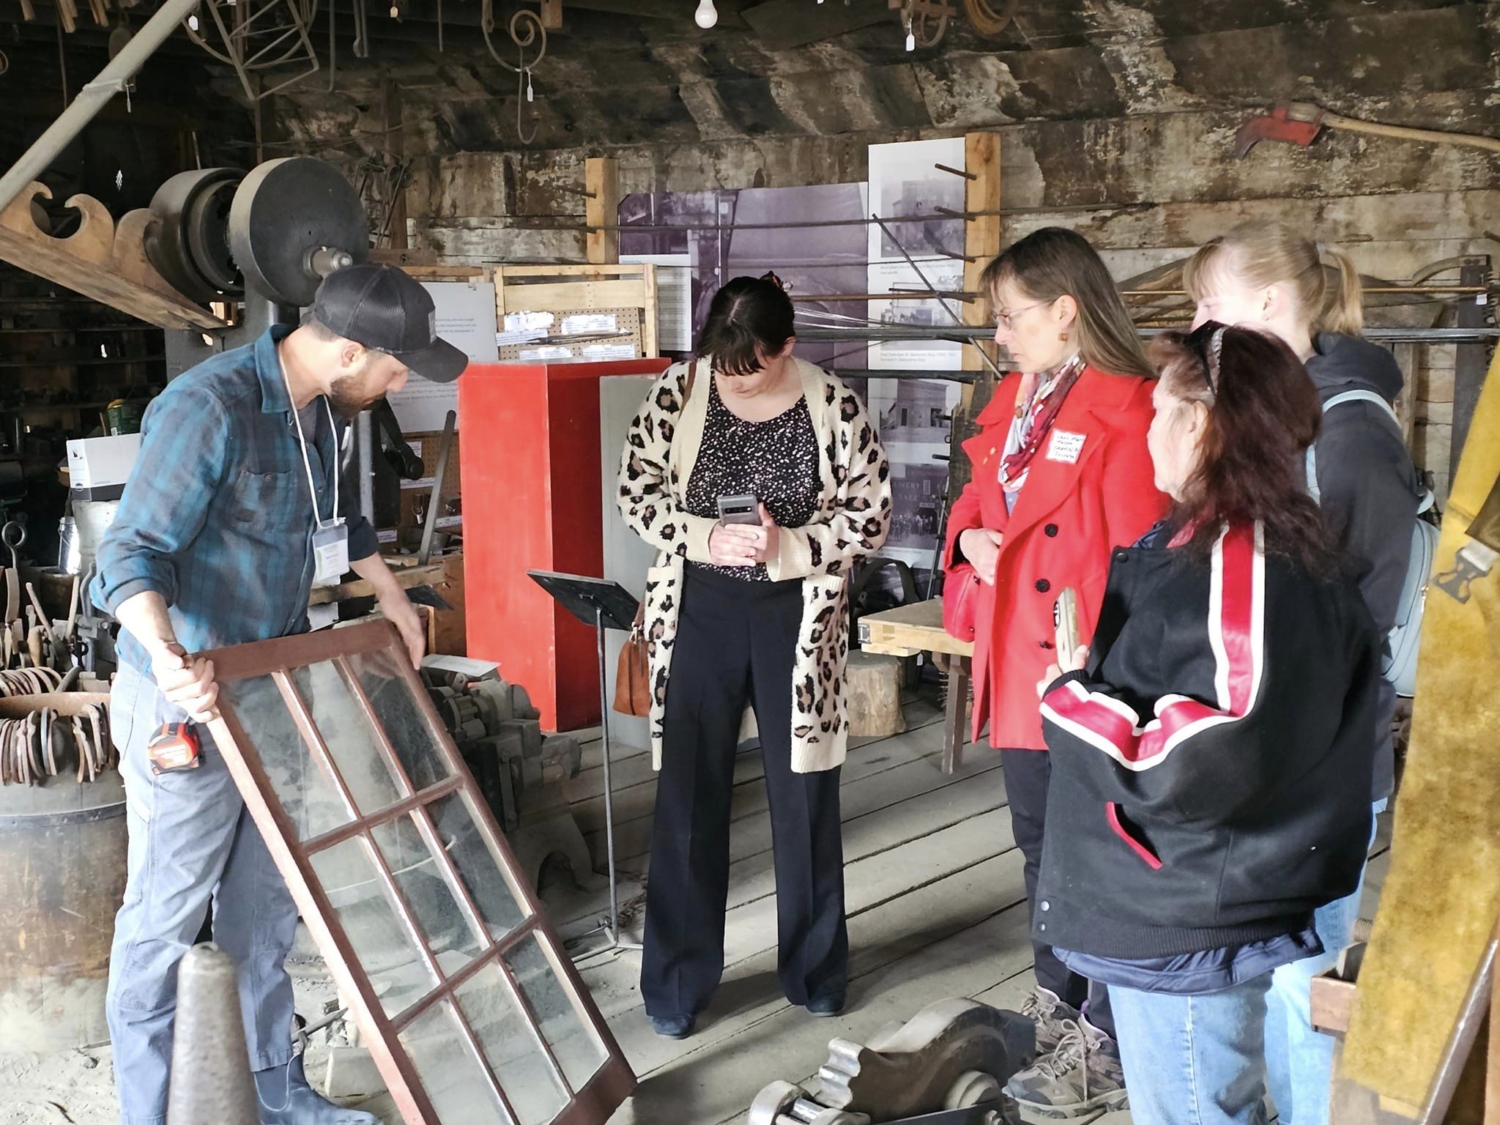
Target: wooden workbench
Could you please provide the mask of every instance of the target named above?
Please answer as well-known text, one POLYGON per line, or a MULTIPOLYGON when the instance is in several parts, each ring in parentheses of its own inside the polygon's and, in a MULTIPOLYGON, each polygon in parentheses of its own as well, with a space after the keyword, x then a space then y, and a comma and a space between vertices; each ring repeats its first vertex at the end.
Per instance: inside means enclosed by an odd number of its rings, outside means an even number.
POLYGON ((967 741, 968 701, 973 644, 951 637, 943 627, 941 598, 929 600, 863 616, 859 620, 860 646, 866 652, 907 657, 925 653, 935 654, 940 668, 946 663, 948 676, 942 773, 951 774, 962 764, 962 749, 967 741))

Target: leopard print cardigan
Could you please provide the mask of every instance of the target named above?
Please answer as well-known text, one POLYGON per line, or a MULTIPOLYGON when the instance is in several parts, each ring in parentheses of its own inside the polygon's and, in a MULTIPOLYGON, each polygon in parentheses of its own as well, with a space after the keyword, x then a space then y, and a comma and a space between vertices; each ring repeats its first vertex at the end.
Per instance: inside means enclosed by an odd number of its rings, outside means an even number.
MULTIPOLYGON (((803 578, 803 611, 793 675, 792 770, 804 773, 832 769, 844 761, 848 736, 848 703, 844 680, 849 641, 847 583, 855 562, 878 551, 887 537, 892 506, 889 465, 881 443, 858 397, 841 381, 813 365, 794 359, 818 438, 822 495, 812 521, 803 527, 781 529, 778 555, 765 564, 772 581, 803 578)), ((709 562, 708 539, 716 521, 687 513, 684 499, 702 441, 708 398, 709 363, 703 362, 688 394, 689 363, 673 364, 654 382, 629 429, 619 471, 617 504, 626 523, 659 553, 647 575, 644 622, 651 688, 650 727, 654 768, 660 769, 666 694, 686 561, 709 562)))

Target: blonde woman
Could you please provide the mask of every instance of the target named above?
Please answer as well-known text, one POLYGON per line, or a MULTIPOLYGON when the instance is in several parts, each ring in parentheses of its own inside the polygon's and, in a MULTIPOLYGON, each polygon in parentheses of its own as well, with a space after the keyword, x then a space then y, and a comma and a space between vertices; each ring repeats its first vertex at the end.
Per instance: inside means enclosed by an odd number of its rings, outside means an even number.
POLYGON ((620 468, 618 506, 626 522, 660 553, 647 582, 645 625, 652 692, 650 724, 658 782, 647 897, 641 991, 656 1033, 677 1039, 691 1034, 722 973, 733 769, 742 712, 753 706, 760 736, 773 835, 779 934, 778 974, 787 999, 820 1016, 836 1015, 845 1005, 848 956, 838 783, 848 735, 845 665, 848 648, 847 582, 855 563, 881 548, 892 512, 888 462, 859 398, 835 377, 793 357, 793 308, 774 276, 734 278, 715 295, 700 337, 699 359, 669 367, 652 387, 628 434, 620 468), (720 522, 719 498, 752 496, 760 519, 754 524, 720 522))
MULTIPOLYGON (((1402 389, 1403 375, 1390 352, 1359 337, 1363 321, 1360 277, 1349 258, 1278 223, 1246 223, 1199 249, 1184 271, 1185 286, 1197 305, 1194 327, 1212 321, 1257 328, 1282 340, 1302 360, 1323 404, 1350 390, 1372 391, 1391 404, 1402 389)), ((1326 411, 1315 445, 1315 471, 1322 512, 1382 638, 1393 625, 1406 572, 1420 489, 1402 433, 1386 411, 1370 401, 1346 401, 1326 411)), ((1283 1125, 1322 1125, 1327 1122, 1335 1041, 1313 1029, 1310 1019, 1310 978, 1330 968, 1352 934, 1361 895, 1360 889, 1317 910, 1315 926, 1326 952, 1278 969, 1268 1000, 1266 1052, 1270 1089, 1283 1125)), ((1383 811, 1394 788, 1394 755, 1390 727, 1396 699, 1394 686, 1380 678, 1372 800, 1376 813, 1383 811)))

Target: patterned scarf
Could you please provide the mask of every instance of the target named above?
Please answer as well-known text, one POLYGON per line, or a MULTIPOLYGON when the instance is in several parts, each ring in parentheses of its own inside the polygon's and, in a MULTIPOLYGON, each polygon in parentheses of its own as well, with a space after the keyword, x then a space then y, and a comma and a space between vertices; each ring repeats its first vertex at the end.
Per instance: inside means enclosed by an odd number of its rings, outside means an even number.
POLYGON ((1018 449, 1004 458, 1000 473, 1000 483, 1005 492, 1017 492, 1024 484, 1032 461, 1045 441, 1068 394, 1086 366, 1081 357, 1075 355, 1056 370, 1051 380, 1037 393, 1035 389, 1038 375, 1024 375, 1017 397, 1016 416, 1020 425, 1020 437, 1018 449))

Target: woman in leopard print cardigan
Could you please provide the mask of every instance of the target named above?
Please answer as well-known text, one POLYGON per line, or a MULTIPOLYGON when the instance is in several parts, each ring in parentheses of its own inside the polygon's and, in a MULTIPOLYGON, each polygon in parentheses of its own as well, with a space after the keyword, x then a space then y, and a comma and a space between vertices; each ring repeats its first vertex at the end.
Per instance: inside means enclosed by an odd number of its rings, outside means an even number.
POLYGON ((652 762, 659 771, 641 991, 659 1034, 687 1035, 722 972, 723 915, 727 891, 729 803, 740 714, 759 695, 758 716, 775 847, 781 941, 780 975, 787 997, 819 1014, 831 1014, 843 1005, 847 969, 837 777, 849 737, 845 667, 849 644, 848 581, 856 562, 881 548, 892 512, 888 461, 860 400, 836 377, 791 356, 791 302, 764 278, 732 280, 716 297, 701 339, 709 358, 671 366, 654 382, 629 430, 621 461, 617 504, 627 524, 659 552, 647 578, 644 619, 650 665, 652 762), (756 494, 766 529, 722 526, 715 518, 717 495, 756 494))

